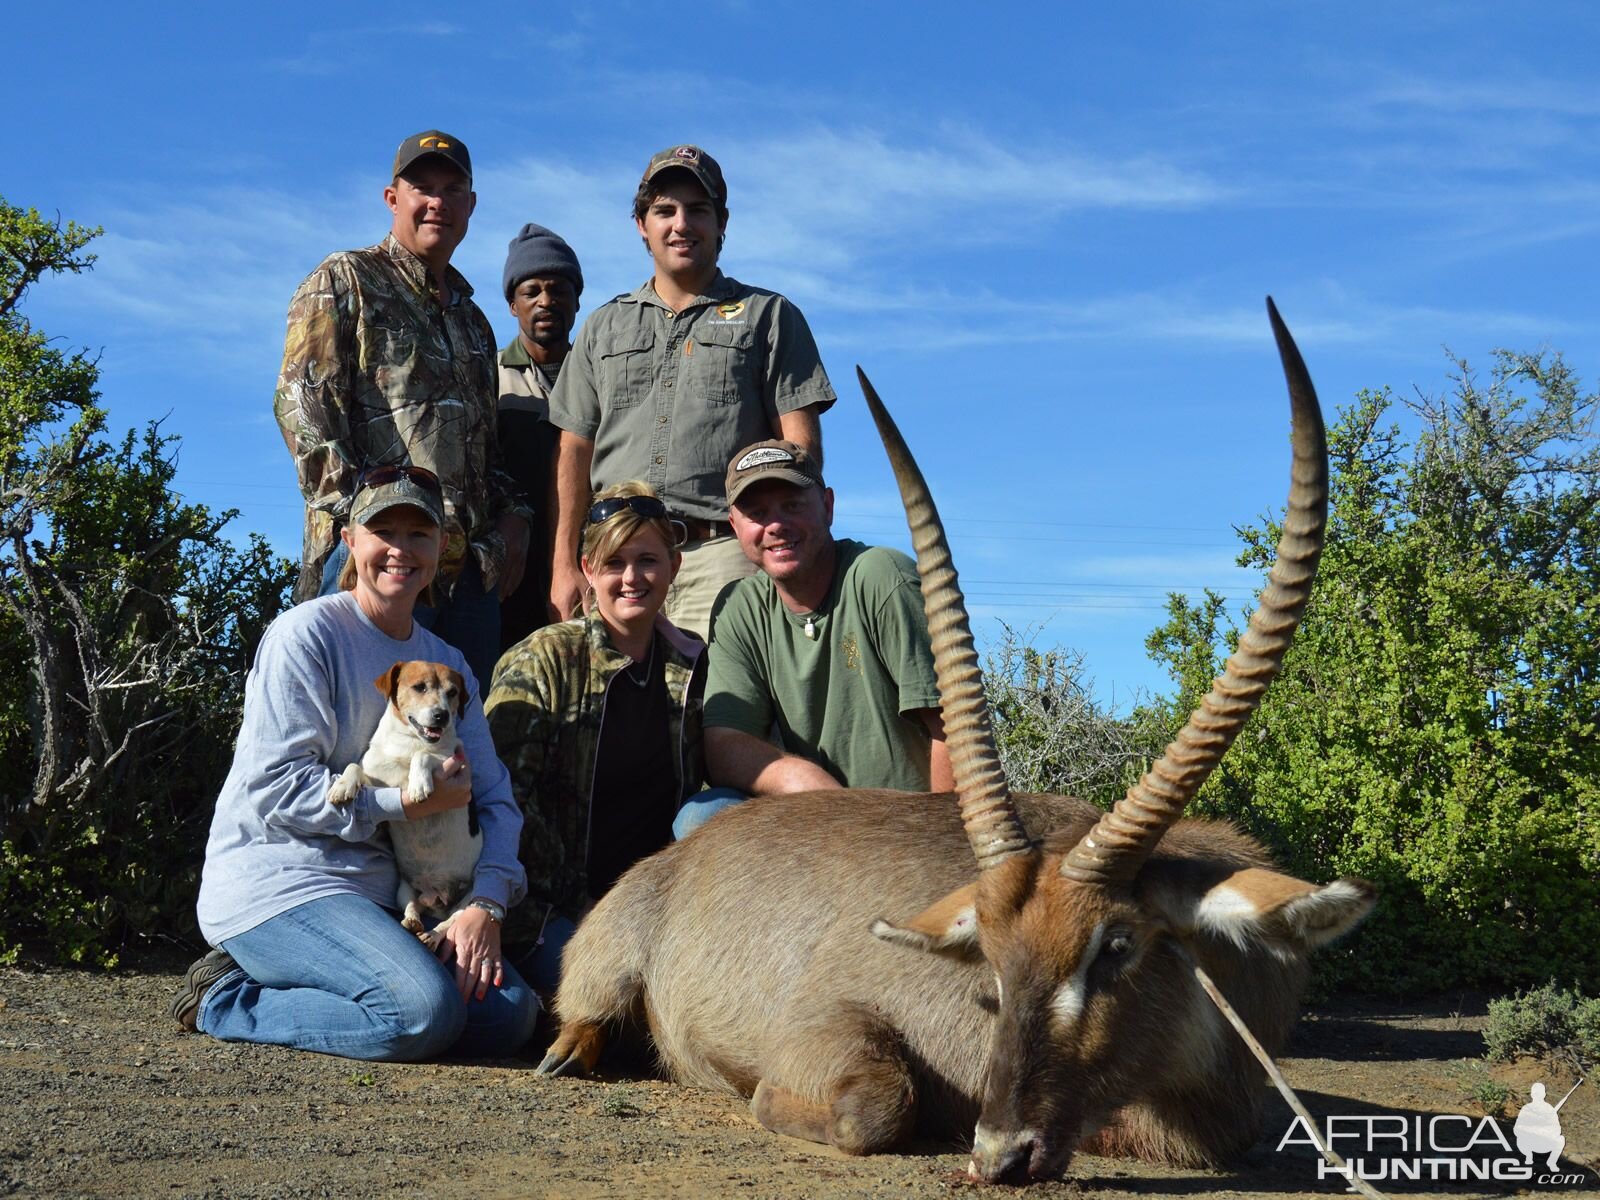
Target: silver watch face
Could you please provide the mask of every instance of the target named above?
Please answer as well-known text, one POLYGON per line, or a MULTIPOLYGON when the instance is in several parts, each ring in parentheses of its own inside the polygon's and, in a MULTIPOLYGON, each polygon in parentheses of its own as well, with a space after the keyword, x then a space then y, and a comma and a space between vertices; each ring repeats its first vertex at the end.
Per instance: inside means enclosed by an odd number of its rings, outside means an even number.
POLYGON ((505 909, 497 903, 489 900, 480 899, 472 901, 472 906, 479 908, 486 912, 497 921, 504 921, 505 909))

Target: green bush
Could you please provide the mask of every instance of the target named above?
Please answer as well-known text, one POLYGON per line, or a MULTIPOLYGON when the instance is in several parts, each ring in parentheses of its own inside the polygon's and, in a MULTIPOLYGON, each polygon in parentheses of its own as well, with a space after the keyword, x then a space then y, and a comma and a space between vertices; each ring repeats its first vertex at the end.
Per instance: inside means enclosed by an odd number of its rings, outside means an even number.
POLYGON ((82 353, 66 355, 30 326, 17 306, 30 285, 49 272, 80 272, 93 262, 83 249, 98 231, 48 221, 0 201, 0 654, 32 668, 0 702, 0 962, 24 954, 111 967, 129 943, 192 933, 197 875, 211 808, 231 756, 246 669, 260 632, 286 602, 291 568, 257 537, 238 547, 221 533, 234 515, 183 503, 171 490, 175 441, 155 424, 118 442, 107 440, 94 363, 82 353))
POLYGON ((1494 1077, 1485 1061, 1481 1059, 1462 1059, 1450 1064, 1447 1071, 1459 1086, 1464 1100, 1477 1104, 1486 1115, 1498 1118, 1502 1117, 1511 1094, 1510 1089, 1494 1077))
POLYGON ((1568 1059, 1585 1071, 1600 1062, 1600 997, 1589 997, 1574 989, 1563 989, 1551 982, 1532 989, 1490 1002, 1484 1036, 1487 1057, 1493 1061, 1510 1061, 1523 1056, 1544 1059, 1568 1059))

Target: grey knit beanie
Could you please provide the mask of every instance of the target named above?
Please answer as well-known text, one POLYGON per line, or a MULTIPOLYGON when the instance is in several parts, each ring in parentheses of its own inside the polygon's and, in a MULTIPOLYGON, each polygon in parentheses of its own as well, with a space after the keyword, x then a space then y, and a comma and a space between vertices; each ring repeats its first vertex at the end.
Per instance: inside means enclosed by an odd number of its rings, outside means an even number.
POLYGON ((564 239, 542 225, 527 223, 510 241, 503 276, 503 292, 508 301, 517 284, 530 277, 563 276, 571 280, 580 296, 583 288, 583 278, 577 257, 564 239))

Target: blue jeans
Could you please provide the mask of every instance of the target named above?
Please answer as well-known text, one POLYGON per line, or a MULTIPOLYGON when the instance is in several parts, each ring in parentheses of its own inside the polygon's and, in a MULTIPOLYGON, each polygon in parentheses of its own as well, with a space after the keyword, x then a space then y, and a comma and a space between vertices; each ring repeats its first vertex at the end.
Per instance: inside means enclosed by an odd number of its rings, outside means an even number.
MULTIPOLYGON (((477 681, 481 700, 486 693, 499 655, 500 631, 500 603, 497 592, 485 589, 476 559, 470 552, 444 603, 436 608, 419 604, 414 609, 414 620, 463 653, 477 681)), ((348 548, 341 539, 325 562, 319 596, 338 593, 338 579, 349 556, 348 548)))
POLYGON ((567 943, 576 931, 576 925, 566 917, 552 910, 546 919, 537 946, 521 960, 522 968, 535 989, 543 996, 553 997, 559 984, 561 957, 567 943))
POLYGON ((417 1061, 450 1052, 469 1057, 502 1057, 514 1053, 531 1036, 540 1009, 536 996, 507 963, 504 985, 479 1000, 463 1001, 455 985, 453 967, 446 967, 388 912, 363 897, 346 894, 306 902, 222 943, 241 968, 219 978, 206 992, 197 1015, 200 1030, 221 1040, 283 1045, 350 1058, 379 1061, 417 1061))
POLYGON ((748 799, 746 794, 736 789, 723 787, 705 789, 692 797, 681 806, 672 824, 673 840, 682 840, 697 829, 718 812, 748 799))

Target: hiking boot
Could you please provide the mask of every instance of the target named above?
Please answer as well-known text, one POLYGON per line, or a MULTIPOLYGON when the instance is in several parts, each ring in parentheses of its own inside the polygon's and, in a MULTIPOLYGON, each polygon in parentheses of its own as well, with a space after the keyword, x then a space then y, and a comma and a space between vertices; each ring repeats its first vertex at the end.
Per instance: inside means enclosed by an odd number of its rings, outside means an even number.
POLYGON ((238 967, 231 955, 220 949, 212 949, 188 968, 179 989, 169 1005, 169 1013, 181 1028, 189 1032, 197 1032, 197 1021, 200 1005, 207 991, 217 980, 238 967))

